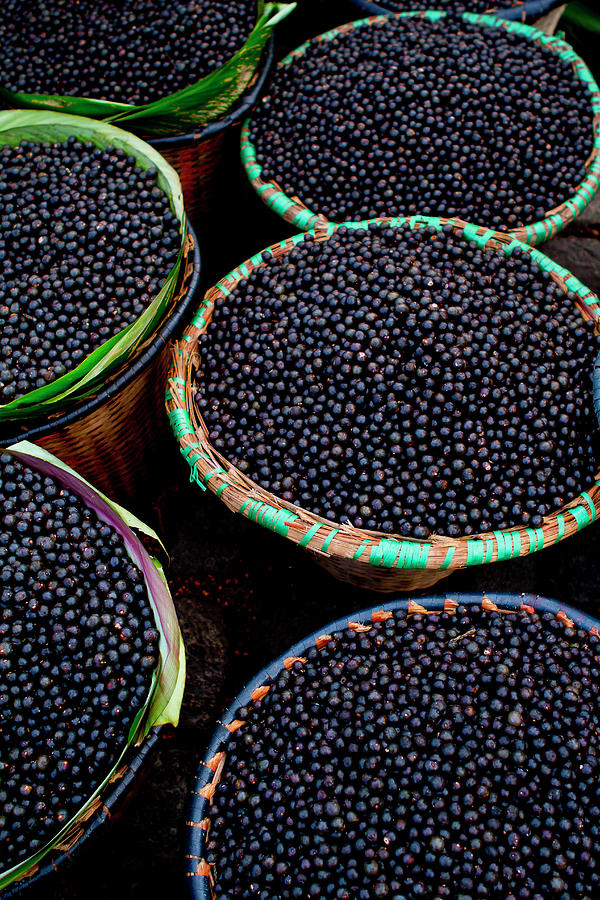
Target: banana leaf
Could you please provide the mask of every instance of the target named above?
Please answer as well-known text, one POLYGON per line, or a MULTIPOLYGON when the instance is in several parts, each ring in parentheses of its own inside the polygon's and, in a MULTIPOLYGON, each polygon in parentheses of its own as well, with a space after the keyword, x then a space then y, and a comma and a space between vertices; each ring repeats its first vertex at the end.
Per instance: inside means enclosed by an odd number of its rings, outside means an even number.
POLYGON ((115 764, 79 810, 47 844, 34 854, 12 868, 0 873, 0 890, 22 877, 42 860, 47 853, 62 842, 67 836, 85 817, 92 804, 113 777, 129 748, 140 743, 152 727, 163 724, 177 725, 185 682, 185 652, 176 614, 166 580, 159 562, 149 556, 132 529, 139 530, 159 541, 158 536, 134 516, 110 500, 52 454, 25 440, 1 451, 8 452, 27 465, 55 478, 83 499, 86 504, 96 512, 99 518, 117 530, 123 537, 127 551, 132 561, 144 576, 159 635, 159 661, 145 702, 132 723, 127 741, 115 764))
POLYGON ((186 221, 180 182, 176 173, 158 152, 134 135, 102 122, 89 119, 42 111, 11 110, 0 113, 0 144, 18 145, 22 140, 59 142, 73 135, 84 141, 89 141, 99 147, 113 146, 124 150, 143 169, 155 168, 157 172, 157 184, 169 197, 171 208, 180 223, 181 243, 177 259, 162 288, 138 319, 98 347, 75 368, 52 382, 0 406, 0 422, 47 415, 60 409, 66 404, 91 394, 103 384, 108 376, 118 370, 152 334, 164 316, 175 294, 182 263, 185 243, 186 221))
POLYGON ((226 112, 247 88, 258 66, 264 47, 275 26, 294 9, 296 3, 268 3, 258 0, 258 21, 243 47, 220 68, 184 89, 153 102, 141 105, 126 104, 88 98, 30 93, 14 93, 0 86, 0 93, 11 106, 17 108, 53 110, 71 114, 101 119, 147 137, 154 137, 177 134, 203 126, 226 112))

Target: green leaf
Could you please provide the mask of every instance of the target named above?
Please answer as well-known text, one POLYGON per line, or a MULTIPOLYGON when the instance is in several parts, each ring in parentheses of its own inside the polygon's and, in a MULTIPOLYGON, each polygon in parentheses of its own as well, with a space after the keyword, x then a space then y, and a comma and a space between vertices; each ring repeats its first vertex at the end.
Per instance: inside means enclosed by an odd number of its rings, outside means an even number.
POLYGON ((30 109, 45 110, 102 119, 114 115, 123 110, 131 109, 132 105, 88 98, 82 98, 74 96, 64 96, 39 93, 16 93, 0 86, 0 94, 12 107, 30 109))
POLYGON ((137 137, 108 124, 90 119, 43 111, 10 110, 0 113, 0 144, 18 145, 23 140, 60 142, 73 135, 84 141, 90 141, 99 147, 116 146, 134 158, 142 169, 156 168, 157 172, 157 184, 169 197, 172 210, 180 222, 181 244, 176 261, 162 288, 137 320, 97 348, 74 369, 52 382, 0 406, 0 422, 47 415, 66 403, 93 393, 111 374, 118 370, 153 333, 165 314, 174 296, 183 260, 186 224, 181 187, 177 174, 158 152, 137 137))
POLYGON ((101 119, 120 125, 128 130, 150 137, 178 134, 204 125, 225 113, 245 91, 255 74, 264 48, 275 26, 295 8, 295 3, 265 3, 259 0, 257 23, 242 48, 219 69, 182 90, 150 103, 139 106, 89 98, 29 93, 16 93, 0 88, 0 93, 12 106, 29 109, 45 109, 101 119))
POLYGON ((177 724, 185 680, 185 653, 173 602, 160 564, 148 556, 142 545, 129 528, 129 524, 159 540, 153 531, 98 491, 72 469, 48 452, 27 441, 22 441, 4 450, 29 464, 51 474, 80 496, 103 520, 108 522, 122 534, 130 557, 135 565, 143 572, 160 639, 159 643, 160 663, 153 675, 152 682, 144 703, 136 715, 130 728, 127 742, 115 764, 91 795, 63 828, 35 854, 10 869, 0 873, 0 890, 22 877, 43 859, 45 855, 62 842, 83 817, 118 769, 128 749, 142 740, 154 725, 171 723, 177 724))

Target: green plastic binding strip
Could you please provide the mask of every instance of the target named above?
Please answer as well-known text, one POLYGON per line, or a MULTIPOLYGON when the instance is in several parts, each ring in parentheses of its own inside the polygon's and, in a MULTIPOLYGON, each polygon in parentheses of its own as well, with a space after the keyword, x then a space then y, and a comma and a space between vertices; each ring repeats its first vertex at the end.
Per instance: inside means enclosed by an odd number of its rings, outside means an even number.
POLYGON ((306 547, 321 527, 322 523, 317 523, 311 527, 298 543, 302 547, 306 547))
MULTIPOLYGON (((461 16, 470 23, 495 28, 503 28, 554 52, 561 58, 572 65, 575 77, 579 79, 589 92, 589 100, 594 114, 600 114, 600 89, 591 72, 584 62, 565 41, 558 37, 545 35, 537 29, 519 22, 502 20, 493 15, 466 13, 461 16)), ((283 218, 293 208, 297 210, 291 222, 301 229, 307 231, 325 217, 305 207, 298 211, 298 204, 271 182, 267 182, 257 185, 255 181, 261 179, 263 169, 257 158, 255 148, 250 138, 250 117, 243 124, 241 139, 241 159, 246 172, 255 189, 267 205, 283 218)), ((575 216, 584 210, 600 187, 600 160, 596 159, 590 164, 585 177, 572 196, 561 204, 575 216)), ((320 34, 306 42, 287 55, 278 65, 288 67, 314 43, 334 40, 350 30, 385 22, 388 16, 363 18, 320 34)), ((545 242, 563 230, 565 223, 560 213, 555 213, 541 221, 524 226, 527 243, 533 245, 545 242)), ((447 13, 437 10, 398 12, 397 17, 419 17, 434 22, 446 17, 447 13)), ((593 141, 593 147, 600 150, 600 126, 596 126, 593 141)), ((485 246, 486 236, 474 234, 473 240, 481 247, 485 246)))
MULTIPOLYGON (((432 544, 428 542, 383 538, 377 542, 367 538, 358 546, 352 558, 358 562, 368 550, 368 563, 381 568, 426 569, 432 544)), ((529 546, 525 551, 520 531, 493 531, 493 538, 468 538, 466 567, 493 562, 495 547, 498 561, 532 553, 545 547, 545 538, 542 528, 529 528, 525 530, 529 546)), ((451 219, 444 221, 439 217, 411 216, 344 223, 344 227, 354 230, 364 229, 373 223, 383 228, 407 225, 413 228, 431 227, 441 231, 446 224, 453 225, 466 240, 482 247, 494 238, 495 232, 488 229, 482 230, 471 224, 462 225, 451 219)), ((576 277, 534 248, 514 238, 508 245, 498 244, 507 257, 517 248, 529 253, 542 269, 560 275, 569 291, 588 306, 600 325, 599 300, 576 277)), ((246 499, 238 511, 253 521, 283 536, 287 536, 290 525, 300 518, 297 514, 258 500, 246 499)), ((210 460, 195 442, 180 449, 192 470, 191 477, 203 490, 214 475, 228 475, 219 466, 203 476, 196 470, 197 459, 210 460)), ((577 499, 582 502, 568 510, 576 521, 578 530, 597 518, 592 496, 584 490, 577 499)), ((188 435, 196 437, 188 410, 176 409, 168 414, 176 439, 188 435)), ((223 295, 227 296, 239 280, 249 276, 248 264, 241 264, 216 285, 223 295)), ((318 522, 311 526, 297 543, 306 548, 325 524, 318 522)), ((439 570, 449 570, 456 555, 457 544, 448 548, 439 570)), ((320 549, 325 553, 340 529, 330 527, 320 549)), ((557 514, 558 534, 553 543, 560 541, 565 533, 565 514, 557 514)), ((314 230, 295 235, 290 241, 294 246, 315 235, 314 230)), ((171 377, 172 388, 185 396, 185 380, 171 377)), ((195 326, 201 320, 202 314, 213 302, 204 300, 192 321, 195 326)), ((250 266, 259 266, 263 261, 263 251, 251 257, 250 266)), ((339 226, 330 222, 324 234, 333 235, 339 226)), ((225 479, 216 492, 218 497, 230 483, 225 479)), ((285 248, 290 242, 282 240, 278 246, 285 248)))
POLYGON ((339 529, 332 529, 325 539, 323 543, 321 548, 322 552, 327 552, 330 545, 334 537, 339 533, 339 529))

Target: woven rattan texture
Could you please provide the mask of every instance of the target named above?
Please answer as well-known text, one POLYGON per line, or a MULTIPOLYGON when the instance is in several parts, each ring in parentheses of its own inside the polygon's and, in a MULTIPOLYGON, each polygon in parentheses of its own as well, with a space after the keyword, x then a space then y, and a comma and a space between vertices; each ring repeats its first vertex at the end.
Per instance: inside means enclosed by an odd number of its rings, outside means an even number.
POLYGON ((31 439, 72 467, 98 488, 113 497, 122 501, 134 499, 140 487, 157 472, 168 442, 168 428, 163 405, 164 385, 169 363, 170 351, 167 336, 175 327, 183 327, 184 317, 191 305, 198 279, 199 257, 195 245, 195 238, 190 232, 185 241, 185 257, 179 284, 165 324, 127 365, 126 369, 113 376, 99 393, 39 428, 24 425, 20 433, 11 435, 4 443, 11 443, 17 439, 31 439))
POLYGON ((187 823, 187 873, 192 900, 214 900, 214 877, 211 867, 205 859, 207 839, 210 826, 209 811, 213 796, 218 789, 222 774, 227 762, 227 745, 232 733, 243 727, 245 723, 235 718, 239 707, 249 706, 264 696, 284 668, 288 668, 313 647, 322 648, 330 641, 332 634, 347 631, 368 631, 373 623, 387 620, 398 613, 411 615, 441 612, 453 614, 459 605, 479 606, 488 611, 500 611, 509 614, 550 612, 570 627, 575 625, 598 636, 600 622, 570 607, 536 595, 491 593, 487 594, 455 594, 439 595, 413 600, 396 600, 334 622, 295 645, 258 674, 238 695, 221 718, 202 762, 191 793, 187 823))
MULTIPOLYGON (((531 27, 518 22, 504 21, 493 16, 466 13, 462 16, 466 21, 488 27, 498 27, 519 35, 545 48, 549 48, 571 63, 575 74, 588 89, 593 113, 593 145, 590 155, 585 164, 586 176, 572 197, 553 209, 547 211, 544 219, 507 232, 513 237, 533 246, 543 243, 558 234, 584 210, 600 187, 600 90, 587 66, 565 41, 557 37, 550 37, 531 27)), ((249 135, 249 119, 242 128, 241 141, 241 156, 246 173, 254 189, 266 205, 272 209, 285 220, 301 230, 326 227, 328 219, 316 211, 308 209, 300 197, 286 195, 275 181, 265 182, 262 178, 262 168, 249 135)), ((343 33, 381 21, 386 17, 371 17, 343 25, 317 36, 295 50, 278 64, 282 66, 293 65, 294 59, 304 54, 308 45, 329 41, 343 33)), ((419 13, 400 13, 399 16, 417 16, 434 20, 447 14, 435 11, 419 13)))
POLYGON ((164 380, 168 369, 169 349, 166 344, 143 371, 115 397, 78 421, 58 428, 56 432, 38 440, 38 444, 64 461, 97 487, 112 496, 134 497, 139 481, 150 476, 153 469, 147 470, 160 454, 165 427, 161 406, 164 380))
POLYGON ((198 131, 167 138, 150 139, 149 143, 158 150, 177 172, 181 181, 186 212, 190 220, 201 236, 211 228, 210 217, 221 194, 227 195, 226 173, 222 170, 226 145, 230 142, 235 143, 239 142, 239 126, 255 105, 262 93, 272 66, 274 55, 274 40, 271 36, 264 53, 259 68, 245 93, 230 112, 198 131))
POLYGON ((126 760, 112 778, 104 792, 91 807, 84 821, 77 824, 61 845, 57 846, 44 860, 42 864, 35 866, 25 877, 2 892, 3 900, 20 896, 44 879, 66 868, 68 863, 89 845, 90 841, 100 828, 106 825, 121 812, 135 789, 135 784, 142 776, 150 763, 164 728, 159 727, 151 730, 141 745, 132 749, 126 760))
MULTIPOLYGON (((203 223, 207 222, 217 191, 217 178, 224 152, 224 146, 229 134, 224 130, 196 140, 193 135, 179 146, 166 146, 160 151, 167 161, 177 172, 181 181, 186 212, 195 227, 201 230, 203 223)), ((229 129, 234 130, 235 125, 231 125, 229 129)))
MULTIPOLYGON (((203 489, 209 488, 231 509, 309 550, 318 562, 337 578, 371 590, 385 591, 406 590, 431 586, 456 569, 518 557, 555 544, 594 521, 600 511, 600 472, 594 484, 582 486, 582 493, 559 512, 546 518, 540 528, 515 528, 483 534, 475 537, 452 539, 437 535, 425 541, 398 538, 358 529, 346 524, 333 523, 278 498, 249 479, 211 446, 205 425, 194 404, 194 375, 201 363, 198 351, 198 338, 209 326, 214 305, 227 295, 238 281, 263 264, 262 255, 258 253, 209 290, 192 323, 174 347, 165 402, 172 428, 191 470, 191 477, 203 489)), ((540 253, 505 234, 493 232, 456 220, 413 217, 409 219, 376 220, 396 224, 408 223, 413 227, 453 225, 457 233, 480 246, 489 245, 509 253, 516 245, 533 255, 540 267, 548 270, 563 290, 575 293, 583 316, 600 322, 600 300, 573 276, 540 253)), ((301 234, 268 248, 274 256, 281 257, 306 236, 301 234)), ((326 241, 336 226, 330 225, 326 231, 315 232, 317 239, 326 241)))

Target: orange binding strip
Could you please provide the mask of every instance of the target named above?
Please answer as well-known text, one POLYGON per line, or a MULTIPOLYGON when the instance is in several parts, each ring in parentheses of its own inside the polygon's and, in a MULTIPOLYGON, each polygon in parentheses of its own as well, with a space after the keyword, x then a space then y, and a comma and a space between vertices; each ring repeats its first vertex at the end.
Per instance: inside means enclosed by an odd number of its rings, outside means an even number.
POLYGON ((320 649, 332 640, 332 635, 322 635, 316 638, 315 642, 317 649, 320 649))
POLYGON ((349 622, 348 627, 355 632, 360 633, 369 632, 373 626, 363 624, 356 622, 349 622))
POLYGON ((373 612, 372 617, 373 622, 381 622, 386 621, 393 617, 393 615, 390 611, 382 610, 377 610, 373 612))
POLYGON ((486 597, 484 597, 482 601, 482 608, 487 611, 500 611, 497 605, 486 597))
POLYGON ((270 690, 270 686, 264 685, 252 691, 251 697, 255 702, 263 698, 270 690))
POLYGON ((429 610, 424 607, 415 601, 409 599, 408 606, 408 614, 429 614, 429 610))
POLYGON ((225 756, 225 752, 219 752, 212 757, 207 763, 203 764, 212 771, 216 772, 225 756))
POLYGON ((567 615, 563 611, 559 611, 556 615, 557 620, 558 619, 570 628, 574 628, 574 624, 573 620, 569 619, 567 615))
POLYGON ((523 603, 520 608, 523 611, 525 611, 530 614, 535 614, 535 609, 531 606, 523 603))
MULTIPOLYGON (((212 800, 217 786, 218 782, 213 781, 197 792, 199 797, 200 796, 208 800, 212 800)), ((201 825, 197 826, 201 828, 201 825)))
POLYGON ((307 659, 303 657, 289 657, 284 661, 284 665, 286 669, 290 669, 296 662, 300 662, 304 664, 307 662, 307 659))
POLYGON ((230 733, 233 733, 245 724, 243 720, 234 720, 229 724, 225 726, 230 733))
POLYGON ((446 598, 444 602, 444 610, 446 613, 453 614, 455 613, 458 607, 458 603, 454 600, 450 598, 446 598))

